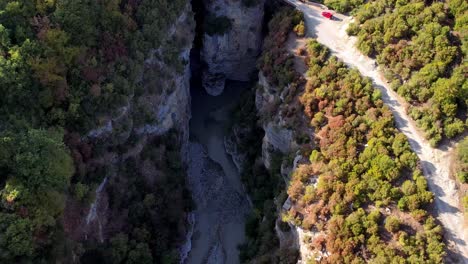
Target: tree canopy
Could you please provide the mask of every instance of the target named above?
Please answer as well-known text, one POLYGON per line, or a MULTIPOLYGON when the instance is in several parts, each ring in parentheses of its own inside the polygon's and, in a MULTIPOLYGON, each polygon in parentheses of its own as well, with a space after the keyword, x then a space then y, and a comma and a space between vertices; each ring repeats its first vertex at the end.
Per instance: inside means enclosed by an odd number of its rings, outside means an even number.
POLYGON ((467 12, 468 6, 466 2, 455 0, 447 1, 446 5, 440 2, 430 2, 417 0, 403 1, 394 1, 376 0, 352 6, 355 22, 348 27, 348 34, 358 36, 357 47, 365 54, 376 58, 377 62, 384 68, 385 77, 391 82, 391 86, 405 99, 410 103, 409 114, 426 133, 426 137, 431 140, 431 144, 435 146, 444 136, 452 138, 466 130, 466 115, 468 88, 465 73, 468 65, 466 60, 467 50, 467 12))

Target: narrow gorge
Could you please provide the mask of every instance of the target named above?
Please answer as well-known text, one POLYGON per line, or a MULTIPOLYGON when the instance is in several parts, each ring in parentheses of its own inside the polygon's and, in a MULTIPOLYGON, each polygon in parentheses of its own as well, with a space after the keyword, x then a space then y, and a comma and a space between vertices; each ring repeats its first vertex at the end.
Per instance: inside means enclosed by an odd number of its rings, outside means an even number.
MULTIPOLYGON (((89 248, 81 258, 82 262, 97 262, 101 257, 100 250, 91 249, 106 241, 116 239, 109 236, 115 232, 109 224, 119 219, 117 215, 123 209, 116 207, 114 200, 122 194, 117 194, 128 179, 121 167, 134 162, 143 169, 137 172, 149 178, 150 182, 145 183, 148 187, 157 182, 151 174, 157 172, 159 166, 152 167, 144 153, 158 145, 151 146, 150 140, 160 138, 164 141, 168 133, 178 137, 178 144, 174 149, 180 148, 181 169, 185 169, 187 174, 185 184, 191 197, 192 210, 179 220, 175 243, 179 244, 177 254, 181 263, 239 263, 239 246, 246 242, 244 230, 247 218, 253 212, 252 203, 241 180, 241 161, 233 161, 240 153, 226 151, 230 148, 236 148, 236 142, 229 142, 231 128, 235 126, 232 117, 244 93, 251 89, 257 78, 256 62, 262 47, 264 16, 264 1, 216 1, 194 0, 184 8, 174 24, 168 30, 167 42, 186 40, 185 45, 178 48, 177 54, 185 65, 176 71, 165 70, 164 50, 158 49, 151 52, 152 56, 146 59, 142 80, 149 92, 134 97, 134 101, 125 106, 117 117, 105 121, 103 126, 88 132, 89 140, 103 140, 119 132, 115 129, 137 105, 141 105, 151 122, 143 122, 140 127, 132 127, 126 137, 135 133, 137 145, 126 152, 114 157, 116 175, 109 175, 103 178, 95 192, 95 197, 85 218, 80 221, 84 229, 72 231, 77 240, 83 239, 89 248), (151 89, 164 79, 169 86, 153 97, 151 89), (166 74, 163 78, 156 76, 162 72, 166 74)), ((73 210, 66 212, 66 221, 74 217, 73 210)), ((121 219, 123 226, 131 219, 121 219)))
POLYGON ((262 41, 263 4, 262 0, 252 6, 247 6, 241 1, 210 1, 194 0, 192 4, 197 22, 195 39, 191 54, 191 99, 192 115, 189 128, 190 132, 189 149, 188 182, 195 205, 190 240, 191 249, 186 258, 180 261, 190 264, 207 263, 239 263, 239 245, 245 243, 245 222, 252 209, 251 203, 241 180, 241 169, 227 150, 226 141, 233 125, 232 114, 241 99, 241 94, 250 88, 255 77, 257 56, 259 55, 262 41))
POLYGON ((466 222, 468 215, 468 136, 461 148, 456 144, 467 131, 468 86, 466 80, 466 3, 460 0, 429 1, 281 0, 9 0, 0 2, 0 135, 0 263, 115 264, 231 264, 440 263, 467 263, 466 222))
MULTIPOLYGON (((164 235, 160 243, 147 239, 149 245, 170 244, 169 251, 160 256, 160 261, 175 260, 186 264, 279 263, 295 263, 299 260, 340 261, 339 254, 331 256, 325 248, 326 225, 333 222, 325 212, 343 212, 318 200, 318 189, 329 188, 319 181, 320 166, 325 166, 322 160, 337 142, 331 141, 324 145, 322 135, 317 136, 311 124, 327 127, 323 117, 318 121, 307 122, 307 116, 300 111, 309 107, 306 102, 307 80, 302 77, 307 56, 318 56, 322 61, 326 52, 315 46, 307 49, 296 27, 304 23, 303 15, 280 1, 266 2, 262 0, 191 0, 168 30, 167 44, 185 39, 185 45, 177 47, 174 55, 184 62, 180 68, 169 71, 165 69, 164 51, 160 49, 152 51, 152 56, 146 59, 142 80, 148 91, 133 100, 143 108, 149 108, 148 119, 125 136, 135 133, 137 145, 114 157, 116 175, 104 176, 95 192, 96 196, 83 222, 86 251, 80 262, 96 263, 103 254, 93 248, 106 241, 119 245, 122 239, 141 236, 143 231, 137 228, 129 236, 119 237, 109 224, 117 219, 123 207, 116 209, 115 201, 121 194, 115 194, 127 181, 122 164, 131 168, 140 167, 139 174, 146 178, 146 188, 159 183, 168 184, 155 178, 161 165, 151 166, 152 159, 164 153, 173 155, 167 157, 169 173, 177 172, 181 178, 170 194, 155 207, 148 194, 142 198, 148 215, 153 215, 152 223, 154 236, 164 235), (174 206, 178 209, 170 217, 179 217, 176 223, 169 217, 160 226, 169 225, 170 229, 161 232, 155 225, 156 213, 174 206), (153 98, 151 90, 162 81, 169 85, 153 98), (179 143, 172 146, 163 143, 172 137, 179 143), (181 161, 172 164, 177 155, 181 161), (306 211, 316 210, 312 215, 306 211)), ((120 113, 102 126, 88 133, 88 138, 100 140, 116 132, 115 128, 135 106, 131 103, 121 109, 120 113)), ((352 215, 364 212, 351 204, 346 212, 352 215)), ((352 144, 349 151, 364 148, 365 142, 352 144)), ((387 217, 388 210, 397 210, 386 201, 387 206, 381 217, 387 217)), ((423 182, 417 191, 429 198, 423 182)), ((372 204, 367 210, 380 215, 372 204)), ((128 207, 128 214, 136 213, 136 208, 128 207)), ((378 225, 378 217, 372 217, 372 225, 378 225)), ((124 227, 131 220, 120 219, 124 227)), ((374 92, 372 100, 381 100, 374 92)), ((381 108, 380 103, 366 103, 381 108)), ((439 246, 439 236, 433 243, 439 246)), ((314 106, 318 111, 324 106, 314 106)), ((335 203, 337 198, 328 196, 335 203)))

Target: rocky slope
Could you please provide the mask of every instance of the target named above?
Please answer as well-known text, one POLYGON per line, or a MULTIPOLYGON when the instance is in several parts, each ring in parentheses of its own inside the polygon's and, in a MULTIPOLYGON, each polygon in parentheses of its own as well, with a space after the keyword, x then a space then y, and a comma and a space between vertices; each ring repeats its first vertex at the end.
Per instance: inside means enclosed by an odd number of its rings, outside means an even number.
MULTIPOLYGON (((173 132, 177 133, 177 142, 173 145, 180 145, 181 159, 186 162, 188 151, 188 125, 190 117, 190 78, 189 55, 194 37, 194 31, 195 25, 189 0, 178 18, 167 32, 166 39, 167 43, 177 43, 177 47, 163 45, 154 48, 146 59, 142 75, 139 80, 140 89, 130 96, 122 107, 101 117, 101 126, 94 128, 83 136, 71 135, 68 143, 72 146, 97 146, 89 148, 89 157, 80 157, 82 174, 96 173, 96 177, 103 179, 96 189, 94 201, 87 207, 70 197, 67 202, 67 206, 64 216, 65 231, 73 241, 95 241, 102 242, 108 239, 128 222, 127 213, 108 203, 111 197, 115 200, 116 190, 124 190, 128 187, 122 167, 128 160, 142 165, 132 173, 144 176, 147 186, 152 186, 159 180, 161 172, 145 156, 144 150, 147 145, 152 145, 156 138, 173 132), (166 55, 171 52, 175 53, 173 60, 179 62, 168 66, 166 55), (170 48, 177 51, 166 50, 170 48)), ((178 226, 186 225, 183 217, 179 221, 178 226)), ((159 146, 155 145, 154 149, 158 150, 159 146)), ((163 146, 161 151, 165 151, 163 146)))
POLYGON ((251 77, 256 68, 256 58, 260 51, 262 39, 262 24, 264 12, 264 0, 247 1, 233 0, 204 0, 206 16, 206 20, 213 20, 215 25, 207 25, 210 23, 205 20, 205 31, 207 27, 216 27, 221 18, 230 20, 230 25, 225 28, 223 32, 210 33, 206 32, 203 37, 203 47, 201 53, 201 59, 205 62, 206 66, 203 73, 203 86, 210 95, 218 95, 223 92, 226 79, 242 81, 248 81, 251 77), (252 2, 252 4, 246 4, 246 2, 252 2))
POLYGON ((256 91, 255 103, 259 114, 262 118, 262 126, 265 132, 262 145, 262 157, 266 168, 271 168, 272 157, 276 151, 286 155, 298 147, 298 146, 294 138, 294 131, 286 126, 286 123, 282 117, 281 113, 276 114, 275 112, 279 104, 284 104, 284 96, 281 94, 276 92, 278 89, 269 84, 261 71, 259 74, 259 81, 258 83, 260 87, 256 91))

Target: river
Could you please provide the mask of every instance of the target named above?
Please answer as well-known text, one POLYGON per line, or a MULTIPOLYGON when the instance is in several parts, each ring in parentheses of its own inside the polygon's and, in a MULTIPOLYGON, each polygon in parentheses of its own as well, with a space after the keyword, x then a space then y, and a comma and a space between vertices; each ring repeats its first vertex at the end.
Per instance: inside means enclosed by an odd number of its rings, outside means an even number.
POLYGON ((192 248, 185 263, 192 264, 210 263, 223 264, 232 264, 239 263, 239 252, 237 246, 245 241, 244 227, 246 217, 250 210, 247 195, 244 190, 239 173, 230 155, 226 151, 224 145, 224 139, 229 133, 231 110, 239 99, 242 91, 248 85, 240 82, 228 82, 223 93, 216 97, 208 95, 205 91, 197 86, 192 87, 192 118, 190 122, 190 132, 188 181, 196 207, 194 212, 195 220, 195 225, 191 243, 192 248))

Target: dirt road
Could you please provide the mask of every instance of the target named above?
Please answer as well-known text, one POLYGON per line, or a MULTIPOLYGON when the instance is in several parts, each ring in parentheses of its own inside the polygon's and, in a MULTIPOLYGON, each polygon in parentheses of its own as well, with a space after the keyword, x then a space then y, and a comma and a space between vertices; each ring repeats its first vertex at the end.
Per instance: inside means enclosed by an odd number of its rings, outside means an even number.
POLYGON ((444 226, 451 256, 459 255, 460 262, 468 263, 468 231, 464 227, 464 221, 463 214, 458 208, 459 201, 455 182, 450 177, 450 154, 452 146, 443 146, 437 149, 431 147, 415 124, 406 113, 404 100, 399 97, 390 87, 378 71, 375 61, 361 54, 355 47, 356 38, 347 36, 345 31, 352 18, 337 13, 334 20, 325 19, 321 14, 325 7, 317 4, 306 4, 296 0, 285 0, 304 13, 307 29, 307 36, 316 38, 321 43, 330 48, 334 55, 350 66, 358 69, 362 75, 371 78, 377 88, 381 90, 383 99, 393 112, 398 129, 408 137, 412 148, 417 154, 421 162, 430 189, 435 195, 435 203, 437 211, 437 217, 444 226))

